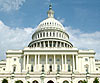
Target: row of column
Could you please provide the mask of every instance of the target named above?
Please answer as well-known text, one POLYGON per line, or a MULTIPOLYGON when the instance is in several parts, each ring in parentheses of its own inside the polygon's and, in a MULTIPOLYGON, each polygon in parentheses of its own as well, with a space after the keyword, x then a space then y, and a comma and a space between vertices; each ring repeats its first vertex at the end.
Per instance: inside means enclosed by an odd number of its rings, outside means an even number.
MULTIPOLYGON (((75 68, 77 70, 77 67, 78 67, 78 56, 76 55, 76 58, 75 55, 72 55, 72 70, 73 72, 75 71, 75 68), (76 62, 75 61, 76 60, 76 62)), ((23 58, 24 60, 23 60, 23 70, 25 70, 26 62, 27 61, 27 64, 29 64, 29 55, 24 55, 24 58, 23 58), (27 60, 26 60, 26 56, 27 56, 27 60)), ((65 57, 65 66, 67 62, 67 59, 66 58, 67 55, 61 55, 62 56, 61 64, 62 64, 62 71, 64 68, 63 68, 63 64, 64 64, 64 57, 65 57), (65 56, 63 57, 63 56, 65 56)), ((37 56, 38 56, 38 64, 40 64, 40 55, 35 55, 35 66, 37 64, 37 56)), ((56 64, 56 55, 54 55, 54 66, 56 64)), ((46 55, 46 64, 48 64, 48 55, 46 55)), ((65 68, 66 68, 66 67, 65 68)))
POLYGON ((34 43, 33 46, 30 47, 71 47, 71 46, 66 43, 62 42, 54 41, 42 41, 40 42, 34 43), (38 46, 38 44, 39 44, 39 45, 38 46), (54 46, 54 45, 55 45, 56 46, 54 46))

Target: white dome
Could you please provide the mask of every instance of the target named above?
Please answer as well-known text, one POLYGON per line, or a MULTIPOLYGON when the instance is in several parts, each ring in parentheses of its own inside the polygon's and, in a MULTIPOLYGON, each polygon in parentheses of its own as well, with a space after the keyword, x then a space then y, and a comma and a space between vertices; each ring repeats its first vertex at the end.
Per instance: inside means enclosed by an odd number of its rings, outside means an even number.
POLYGON ((64 30, 65 30, 63 26, 59 21, 54 18, 48 18, 44 20, 38 25, 39 30, 41 27, 41 29, 46 28, 51 28, 49 27, 54 28, 64 30))

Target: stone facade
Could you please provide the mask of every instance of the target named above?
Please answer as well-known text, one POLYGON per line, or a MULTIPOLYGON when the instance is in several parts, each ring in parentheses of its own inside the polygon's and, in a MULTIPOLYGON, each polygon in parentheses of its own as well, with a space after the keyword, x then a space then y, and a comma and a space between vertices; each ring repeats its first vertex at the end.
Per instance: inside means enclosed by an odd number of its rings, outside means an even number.
POLYGON ((80 50, 77 48, 75 48, 69 40, 69 36, 66 32, 62 24, 54 18, 54 11, 52 10, 52 6, 50 5, 48 13, 48 18, 42 21, 38 26, 36 30, 33 34, 32 36, 32 40, 27 47, 21 50, 8 50, 6 53, 6 60, 4 61, 0 61, 0 83, 1 83, 3 79, 7 79, 9 83, 15 83, 15 81, 20 80, 24 82, 24 83, 28 83, 28 81, 31 83, 72 83, 70 82, 77 83, 81 83, 80 80, 87 80, 88 82, 89 83, 93 83, 95 77, 98 77, 100 80, 100 62, 99 60, 95 60, 94 55, 95 57, 95 53, 94 50, 80 50))

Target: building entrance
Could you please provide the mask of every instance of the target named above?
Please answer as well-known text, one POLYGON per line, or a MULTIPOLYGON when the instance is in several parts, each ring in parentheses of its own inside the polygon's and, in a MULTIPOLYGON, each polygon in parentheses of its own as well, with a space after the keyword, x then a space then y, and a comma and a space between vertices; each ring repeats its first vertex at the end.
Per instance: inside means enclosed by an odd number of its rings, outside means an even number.
POLYGON ((54 82, 50 80, 51 81, 46 82, 49 83, 54 83, 54 82))

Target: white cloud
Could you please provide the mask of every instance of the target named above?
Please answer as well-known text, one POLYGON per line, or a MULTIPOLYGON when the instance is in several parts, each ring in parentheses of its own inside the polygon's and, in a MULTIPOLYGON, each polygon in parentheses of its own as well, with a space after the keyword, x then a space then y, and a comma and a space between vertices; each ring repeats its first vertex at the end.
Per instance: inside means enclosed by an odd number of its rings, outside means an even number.
POLYGON ((21 7, 19 6, 22 6, 25 1, 26 0, 0 0, 0 10, 3 11, 8 12, 13 10, 17 10, 21 7))
MULTIPOLYGON (((5 54, 7 49, 21 49, 28 45, 31 40, 32 33, 34 32, 36 28, 35 29, 31 28, 16 28, 14 29, 10 27, 5 25, 1 20, 0 23, 0 59, 4 59, 5 58, 5 54)), ((70 40, 72 43, 73 45, 74 43, 74 47, 78 47, 80 49, 93 49, 95 50, 97 54, 96 53, 96 58, 99 58, 100 60, 100 49, 99 51, 100 47, 100 32, 98 31, 99 32, 87 33, 83 32, 78 29, 74 29, 70 27, 65 27, 67 32, 68 32, 69 36, 70 36, 70 40)))
POLYGON ((70 40, 74 45, 74 46, 79 48, 80 49, 91 49, 95 50, 96 53, 95 57, 98 59, 100 59, 100 49, 99 51, 100 47, 100 31, 91 33, 87 33, 83 32, 78 29, 77 30, 73 29, 70 27, 66 27, 66 29, 68 33, 70 36, 70 40))
POLYGON ((22 28, 16 28, 14 29, 5 25, 1 20, 0 23, 0 59, 6 58, 5 57, 6 50, 11 49, 21 49, 25 46, 28 46, 28 44, 31 40, 32 32, 33 34, 34 30, 33 28, 26 28, 20 29, 22 28))
POLYGON ((64 18, 57 17, 57 18, 62 24, 66 21, 65 20, 64 18))

